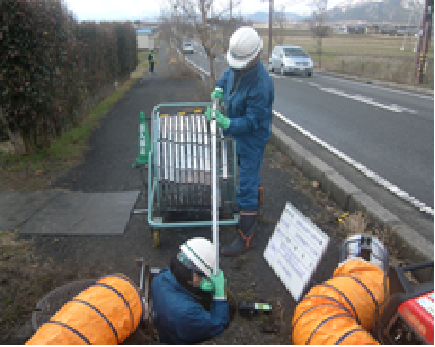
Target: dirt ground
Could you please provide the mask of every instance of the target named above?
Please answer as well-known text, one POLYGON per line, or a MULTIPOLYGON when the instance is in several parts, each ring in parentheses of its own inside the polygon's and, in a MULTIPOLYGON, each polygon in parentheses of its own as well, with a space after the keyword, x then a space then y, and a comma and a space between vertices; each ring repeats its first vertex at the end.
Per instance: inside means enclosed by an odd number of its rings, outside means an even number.
MULTIPOLYGON (((190 237, 199 236, 211 237, 210 228, 161 230, 161 247, 153 248, 152 231, 147 224, 145 215, 133 214, 123 234, 118 236, 19 236, 17 231, 1 231, 0 287, 0 343, 5 344, 24 343, 31 335, 30 319, 36 304, 43 296, 58 287, 76 280, 96 278, 107 273, 122 273, 138 283, 139 279, 139 269, 135 263, 135 257, 141 257, 153 267, 168 267, 169 257, 177 251, 179 245, 190 237)), ((272 303, 274 310, 270 317, 261 316, 248 319, 237 315, 229 327, 220 335, 204 344, 291 344, 291 325, 292 313, 296 304, 292 297, 264 259, 263 252, 288 200, 330 237, 329 247, 312 278, 311 285, 327 280, 331 275, 339 260, 339 246, 347 234, 364 231, 378 235, 388 246, 394 259, 400 259, 400 255, 388 235, 360 215, 354 215, 338 220, 345 213, 319 187, 317 182, 306 179, 288 157, 269 144, 266 150, 262 172, 264 191, 264 215, 257 227, 254 249, 237 258, 221 258, 220 264, 228 281, 228 287, 237 300, 259 300, 272 303)), ((138 154, 138 122, 140 110, 149 115, 154 106, 162 102, 207 101, 207 93, 200 81, 192 75, 166 50, 161 49, 157 58, 160 63, 153 76, 146 75, 111 110, 90 139, 89 148, 80 164, 65 172, 46 172, 44 189, 60 189, 85 192, 110 192, 134 190, 143 190, 134 208, 146 208, 147 190, 140 178, 139 172, 131 167, 138 154)), ((234 227, 225 227, 220 230, 222 243, 228 243, 233 237, 234 227)), ((136 334, 125 343, 151 343, 140 334, 136 334)), ((23 191, 32 183, 28 177, 20 183, 23 191)), ((3 182, 3 189, 12 188, 3 182)))

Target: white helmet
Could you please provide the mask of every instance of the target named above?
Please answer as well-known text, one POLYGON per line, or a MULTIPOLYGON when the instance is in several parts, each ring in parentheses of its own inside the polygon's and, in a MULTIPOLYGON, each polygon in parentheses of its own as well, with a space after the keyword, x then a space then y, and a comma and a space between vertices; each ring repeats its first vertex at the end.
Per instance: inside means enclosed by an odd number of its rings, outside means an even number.
POLYGON ((229 47, 227 54, 227 60, 230 66, 235 69, 241 69, 247 66, 258 54, 263 47, 263 43, 256 30, 251 27, 243 26, 236 30, 230 38, 229 47))
POLYGON ((197 267, 209 278, 214 268, 216 258, 215 257, 215 252, 214 245, 208 240, 204 238, 200 237, 196 237, 189 240, 180 246, 180 249, 194 264, 197 267))

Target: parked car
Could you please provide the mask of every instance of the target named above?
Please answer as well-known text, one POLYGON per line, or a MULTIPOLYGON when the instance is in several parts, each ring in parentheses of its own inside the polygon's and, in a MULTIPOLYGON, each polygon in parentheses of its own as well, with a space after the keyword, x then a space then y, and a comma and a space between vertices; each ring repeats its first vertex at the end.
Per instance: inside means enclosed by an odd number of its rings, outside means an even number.
POLYGON ((304 51, 301 47, 297 46, 275 46, 275 47, 269 60, 269 66, 268 64, 269 71, 282 73, 282 75, 291 74, 301 74, 305 76, 312 76, 313 72, 313 62, 308 53, 304 51))
POLYGON ((188 53, 192 54, 194 53, 194 49, 192 43, 190 42, 184 42, 183 45, 183 53, 187 54, 188 53))

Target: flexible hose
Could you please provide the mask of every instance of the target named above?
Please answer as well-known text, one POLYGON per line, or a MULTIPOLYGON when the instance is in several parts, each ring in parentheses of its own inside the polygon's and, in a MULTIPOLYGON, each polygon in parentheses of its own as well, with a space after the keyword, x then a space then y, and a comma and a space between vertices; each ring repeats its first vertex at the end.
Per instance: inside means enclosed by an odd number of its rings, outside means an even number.
POLYGON ((136 330, 142 315, 142 303, 139 291, 135 284, 128 278, 121 274, 112 274, 100 278, 93 284, 81 292, 71 300, 64 304, 61 309, 54 314, 49 321, 42 325, 26 343, 26 345, 43 345, 52 344, 61 345, 84 344, 113 345, 123 342, 130 334, 136 330))
POLYGON ((294 344, 314 344, 318 345, 329 344, 379 344, 367 330, 372 329, 374 313, 379 310, 380 303, 384 303, 385 297, 384 282, 387 280, 384 273, 378 266, 360 259, 350 259, 337 267, 331 279, 312 288, 296 307, 292 322, 292 336, 294 344))

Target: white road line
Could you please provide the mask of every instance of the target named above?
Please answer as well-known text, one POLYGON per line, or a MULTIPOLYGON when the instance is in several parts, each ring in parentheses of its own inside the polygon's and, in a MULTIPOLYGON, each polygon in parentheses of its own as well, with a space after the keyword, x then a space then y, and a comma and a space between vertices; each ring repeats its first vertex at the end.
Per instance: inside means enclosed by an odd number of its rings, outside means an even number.
POLYGON ((345 92, 334 88, 330 88, 324 87, 317 83, 313 82, 309 82, 310 85, 317 88, 322 91, 326 92, 340 96, 353 100, 361 102, 380 108, 399 113, 402 112, 407 112, 413 114, 419 113, 415 110, 409 109, 405 107, 394 104, 389 105, 385 105, 379 102, 375 101, 371 98, 357 94, 354 95, 345 93, 345 92))
POLYGON ((273 109, 273 114, 284 122, 297 130, 335 155, 361 172, 367 177, 391 192, 400 198, 406 201, 421 211, 433 216, 434 216, 434 210, 416 198, 409 195, 409 194, 387 180, 383 178, 373 171, 369 169, 362 164, 354 160, 334 147, 312 134, 278 112, 273 109))
MULTIPOLYGON (((408 95, 421 98, 424 99, 434 100, 434 96, 423 95, 397 89, 380 86, 372 84, 369 84, 361 82, 349 80, 346 80, 347 83, 362 85, 372 88, 384 90, 384 91, 395 92, 393 93, 408 95)), ((343 79, 337 78, 332 76, 320 75, 319 74, 315 76, 320 76, 321 78, 337 80, 338 81, 343 81, 343 79)))

